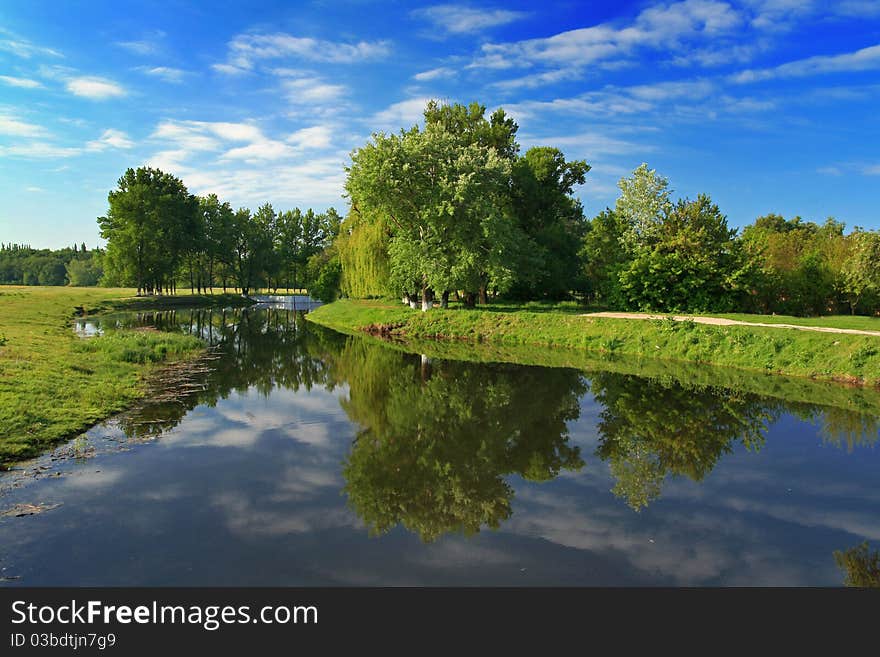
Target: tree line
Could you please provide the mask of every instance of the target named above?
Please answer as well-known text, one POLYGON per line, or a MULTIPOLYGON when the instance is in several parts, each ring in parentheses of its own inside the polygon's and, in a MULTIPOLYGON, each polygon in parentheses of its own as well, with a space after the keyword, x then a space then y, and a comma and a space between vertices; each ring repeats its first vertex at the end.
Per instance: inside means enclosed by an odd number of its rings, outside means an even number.
POLYGON ((345 186, 352 208, 337 242, 342 292, 351 297, 400 296, 414 307, 431 308, 436 296, 444 308, 453 294, 468 307, 497 296, 523 300, 577 298, 594 306, 625 310, 779 313, 809 315, 843 312, 874 314, 880 313, 880 232, 858 228, 847 234, 843 223, 830 218, 822 224, 770 214, 739 231, 728 225, 727 218, 707 194, 674 200, 668 180, 644 164, 618 182, 620 194, 614 206, 589 219, 572 191, 585 182, 590 166, 584 161, 567 161, 557 147, 534 147, 520 155, 516 123, 500 109, 487 117, 483 105, 441 105, 431 101, 424 112, 425 125, 394 134, 374 133, 368 143, 352 153, 345 186))
POLYGON ((341 218, 332 207, 323 213, 296 208, 278 213, 269 202, 254 211, 244 207, 236 210, 213 194, 203 197, 192 195, 179 178, 154 168, 127 169, 107 198, 110 206, 106 215, 98 218, 102 238, 107 240, 104 283, 135 286, 139 294, 174 294, 179 287, 188 287, 192 293, 205 293, 216 288, 235 288, 246 294, 256 288, 295 290, 308 288, 327 301, 335 296, 340 268, 333 250, 333 243, 340 230, 341 218))
POLYGON ((29 245, 10 243, 0 244, 0 284, 58 286, 62 285, 85 286, 96 286, 103 275, 103 250, 99 249, 88 250, 85 242, 54 250, 33 248, 29 245))

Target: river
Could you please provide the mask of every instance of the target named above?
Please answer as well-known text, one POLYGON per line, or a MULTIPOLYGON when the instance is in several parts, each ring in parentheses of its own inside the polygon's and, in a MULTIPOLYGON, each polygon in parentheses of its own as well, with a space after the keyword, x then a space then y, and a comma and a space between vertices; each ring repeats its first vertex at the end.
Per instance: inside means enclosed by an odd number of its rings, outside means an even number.
POLYGON ((158 389, 140 406, 100 425, 51 453, 0 475, 0 510, 40 510, 30 515, 0 517, 0 575, 6 585, 308 586, 313 585, 841 585, 844 577, 833 553, 880 540, 880 455, 876 409, 782 393, 772 376, 756 375, 750 384, 707 384, 676 376, 643 375, 612 366, 587 369, 450 360, 407 352, 406 346, 337 333, 305 321, 302 311, 266 306, 242 310, 183 310, 81 319, 75 328, 86 340, 110 327, 138 325, 197 333, 211 345, 211 358, 192 370, 177 396, 158 389))

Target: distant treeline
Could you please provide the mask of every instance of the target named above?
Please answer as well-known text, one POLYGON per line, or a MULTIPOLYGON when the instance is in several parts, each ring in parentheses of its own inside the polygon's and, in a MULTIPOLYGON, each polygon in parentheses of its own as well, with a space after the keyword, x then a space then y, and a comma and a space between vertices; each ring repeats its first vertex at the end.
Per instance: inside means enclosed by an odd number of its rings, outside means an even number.
POLYGON ((94 286, 98 284, 103 274, 103 251, 99 249, 88 250, 85 243, 56 250, 44 249, 35 249, 28 245, 5 243, 0 245, 0 284, 61 286, 61 285, 84 286, 94 286))
POLYGON ((308 289, 324 300, 332 300, 337 289, 340 268, 331 246, 340 229, 341 218, 332 207, 324 213, 295 209, 278 213, 268 202, 253 212, 246 208, 234 209, 215 195, 200 197, 192 195, 178 178, 154 168, 127 169, 110 195, 107 216, 98 218, 102 237, 107 240, 103 284, 135 286, 140 294, 175 293, 179 287, 187 287, 192 292, 204 293, 217 287, 239 289, 245 294, 256 288, 308 289))
POLYGON ((806 315, 846 312, 876 315, 880 310, 880 233, 857 228, 846 235, 844 224, 829 217, 823 224, 770 214, 739 231, 728 226, 726 217, 708 195, 674 200, 667 180, 644 164, 617 183, 621 193, 614 206, 589 219, 573 195, 574 186, 584 183, 591 167, 584 161, 566 161, 559 148, 535 146, 520 156, 516 123, 500 109, 487 118, 484 105, 439 105, 431 101, 424 112, 425 125, 391 134, 378 133, 353 153, 345 188, 353 206, 337 245, 342 268, 342 291, 352 297, 395 295, 429 310, 435 297, 443 307, 452 294, 469 306, 498 296, 522 300, 576 297, 593 306, 625 310, 780 313, 806 315))

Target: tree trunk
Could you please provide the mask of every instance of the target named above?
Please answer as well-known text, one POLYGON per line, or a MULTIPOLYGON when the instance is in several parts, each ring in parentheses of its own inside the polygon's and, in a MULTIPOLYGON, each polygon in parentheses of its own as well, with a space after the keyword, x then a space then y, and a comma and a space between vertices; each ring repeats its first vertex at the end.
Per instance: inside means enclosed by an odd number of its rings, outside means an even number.
POLYGON ((448 290, 444 290, 441 296, 441 306, 440 304, 441 309, 448 309, 448 306, 450 293, 448 290))
POLYGON ((430 303, 429 298, 427 285, 423 284, 421 294, 421 308, 422 312, 428 311, 430 307, 430 303))
POLYGON ((479 301, 480 305, 487 305, 487 290, 485 284, 481 284, 479 288, 479 301))
POLYGON ((465 307, 470 308, 474 308, 476 304, 476 295, 472 292, 466 292, 465 294, 464 301, 465 307))

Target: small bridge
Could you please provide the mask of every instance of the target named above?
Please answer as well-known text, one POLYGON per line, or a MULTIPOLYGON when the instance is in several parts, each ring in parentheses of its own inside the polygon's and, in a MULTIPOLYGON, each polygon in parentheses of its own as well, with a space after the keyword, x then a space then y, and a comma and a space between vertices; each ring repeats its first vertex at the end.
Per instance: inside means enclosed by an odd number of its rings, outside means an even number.
POLYGON ((252 294, 247 297, 258 304, 275 308, 309 311, 323 304, 320 300, 313 299, 308 295, 264 295, 252 294))

